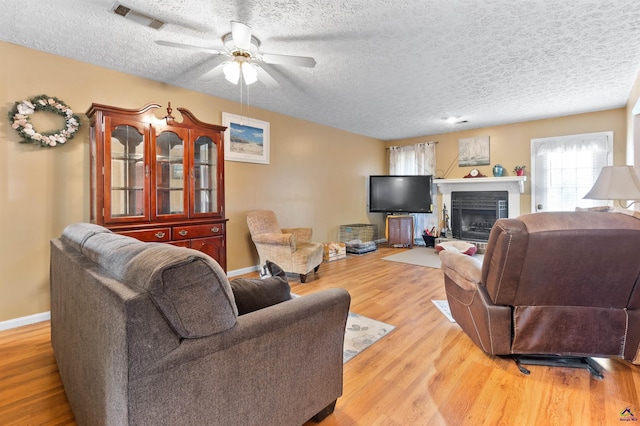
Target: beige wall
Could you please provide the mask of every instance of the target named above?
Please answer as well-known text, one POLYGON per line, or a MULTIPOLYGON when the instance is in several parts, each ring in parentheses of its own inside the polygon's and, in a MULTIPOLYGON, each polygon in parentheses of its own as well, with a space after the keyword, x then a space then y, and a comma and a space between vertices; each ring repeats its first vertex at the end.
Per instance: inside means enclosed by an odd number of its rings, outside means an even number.
MULTIPOLYGON (((171 103, 178 118, 177 107, 186 107, 202 121, 220 124, 222 111, 240 114, 240 104, 6 43, 0 42, 0 176, 0 321, 49 311, 49 240, 58 236, 66 224, 89 220, 88 175, 88 128, 85 112, 93 102, 137 109, 150 102, 171 103), (29 144, 19 144, 20 138, 10 125, 6 115, 15 102, 40 94, 59 97, 81 117, 83 126, 77 136, 65 145, 48 149, 29 144)), ((281 226, 313 226, 316 241, 337 240, 340 223, 382 223, 381 214, 368 214, 366 210, 366 176, 386 172, 384 142, 251 107, 248 115, 271 123, 270 165, 226 161, 226 209, 228 222, 228 269, 232 271, 257 265, 258 260, 245 224, 245 213, 250 209, 265 208, 276 210, 281 226)), ((37 130, 44 131, 62 127, 53 120, 50 127, 38 127, 43 114, 33 114, 32 119, 37 130)))
MULTIPOLYGON (((240 114, 240 104, 6 43, 0 41, 0 98, 3 102, 0 111, 0 220, 2 236, 0 240, 0 322, 49 310, 48 270, 49 266, 49 240, 59 235, 66 224, 89 220, 88 181, 88 131, 85 113, 92 102, 132 108, 137 108, 149 102, 165 103, 171 101, 173 107, 186 107, 204 122, 221 123, 221 111, 240 114), (60 98, 82 117, 83 127, 77 137, 64 146, 48 149, 18 143, 20 138, 10 127, 7 114, 14 102, 44 93, 60 98)), ((340 223, 382 223, 382 214, 368 214, 366 210, 366 176, 387 173, 385 146, 437 141, 438 176, 452 165, 448 178, 463 177, 470 169, 457 167, 456 155, 460 138, 489 135, 491 146, 491 164, 501 163, 510 172, 516 164, 530 166, 530 140, 534 138, 612 130, 614 134, 614 164, 625 164, 627 133, 633 130, 631 110, 640 96, 640 76, 626 108, 466 131, 384 142, 255 108, 248 115, 271 123, 271 163, 266 165, 226 161, 226 201, 228 224, 228 266, 230 271, 251 267, 259 262, 244 222, 245 212, 255 208, 275 209, 282 226, 313 225, 316 241, 336 240, 340 223)), ((530 212, 530 186, 527 182, 521 204, 521 212, 530 212)), ((480 172, 491 176, 491 166, 482 166, 480 172)), ((640 149, 636 143, 636 163, 640 154, 640 149)))
MULTIPOLYGON (((595 132, 613 131, 614 137, 614 164, 624 164, 625 158, 627 134, 625 107, 612 110, 518 123, 514 124, 441 134, 387 142, 387 146, 398 145, 404 145, 427 141, 437 141, 436 153, 437 161, 437 177, 452 178, 461 178, 470 172, 471 167, 458 167, 457 163, 458 145, 458 139, 490 135, 490 151, 491 165, 478 167, 481 173, 488 176, 492 176, 492 166, 499 163, 505 168, 508 175, 514 175, 513 168, 517 165, 526 165, 528 173, 531 167, 530 139, 595 132), (442 175, 451 167, 447 175, 442 175)), ((531 186, 528 180, 525 185, 525 190, 521 200, 520 210, 522 214, 531 212, 531 186)))

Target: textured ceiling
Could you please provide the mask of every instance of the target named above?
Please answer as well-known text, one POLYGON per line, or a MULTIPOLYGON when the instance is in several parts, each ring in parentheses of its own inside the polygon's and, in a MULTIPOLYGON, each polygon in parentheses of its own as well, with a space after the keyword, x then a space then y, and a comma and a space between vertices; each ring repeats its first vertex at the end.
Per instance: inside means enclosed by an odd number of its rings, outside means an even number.
POLYGON ((222 49, 221 37, 229 31, 231 19, 251 25, 254 35, 262 41, 261 52, 315 57, 316 68, 268 65, 263 66, 280 84, 280 89, 267 88, 259 82, 249 86, 249 105, 254 106, 384 140, 426 135, 615 108, 624 106, 640 67, 640 1, 636 0, 548 0, 268 0, 264 1, 174 0, 121 0, 127 6, 168 22, 160 31, 142 26, 111 13, 115 0, 27 0, 3 2, 0 24, 0 39, 16 44, 240 102, 240 90, 220 76, 207 81, 201 76, 224 59, 204 53, 155 45, 157 39, 222 49), (452 115, 468 122, 450 125, 443 119, 452 115))

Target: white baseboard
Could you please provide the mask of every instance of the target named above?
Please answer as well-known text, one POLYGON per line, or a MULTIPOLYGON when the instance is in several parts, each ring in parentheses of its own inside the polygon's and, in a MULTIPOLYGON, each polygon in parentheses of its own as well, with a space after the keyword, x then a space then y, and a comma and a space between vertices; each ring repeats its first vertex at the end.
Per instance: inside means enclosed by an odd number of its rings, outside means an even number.
MULTIPOLYGON (((0 322, 0 331, 2 331, 36 323, 38 322, 50 320, 50 311, 41 313, 0 322)), ((229 278, 240 275, 253 272, 255 271, 259 271, 260 267, 256 265, 250 267, 239 269, 228 272, 227 275, 229 278)))
POLYGON ((253 272, 261 270, 259 265, 255 265, 249 267, 235 270, 231 271, 228 272, 227 275, 229 278, 244 274, 253 272))
POLYGON ((0 331, 2 331, 19 327, 36 323, 38 322, 50 320, 50 312, 44 312, 36 314, 0 322, 0 331))

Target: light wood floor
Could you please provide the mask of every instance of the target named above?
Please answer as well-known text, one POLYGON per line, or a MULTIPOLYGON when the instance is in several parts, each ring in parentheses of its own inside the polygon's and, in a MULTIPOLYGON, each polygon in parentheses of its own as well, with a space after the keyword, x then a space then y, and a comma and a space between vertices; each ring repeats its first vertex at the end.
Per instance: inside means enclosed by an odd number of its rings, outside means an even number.
MULTIPOLYGON (((394 325, 395 330, 346 364, 344 370, 344 394, 338 401, 335 412, 320 424, 325 426, 374 425, 621 425, 621 411, 629 406, 640 421, 640 367, 616 360, 597 360, 604 368, 605 380, 596 380, 585 370, 531 366, 531 376, 520 374, 513 361, 486 355, 463 334, 457 325, 448 321, 431 303, 431 299, 445 299, 441 270, 380 260, 385 256, 405 249, 380 248, 377 252, 323 264, 318 275, 310 275, 306 285, 292 279, 293 292, 303 295, 330 287, 345 287, 352 295, 351 311, 394 325)), ((44 322, 0 333, 0 425, 75 425, 58 375, 49 340, 49 322, 44 322)))

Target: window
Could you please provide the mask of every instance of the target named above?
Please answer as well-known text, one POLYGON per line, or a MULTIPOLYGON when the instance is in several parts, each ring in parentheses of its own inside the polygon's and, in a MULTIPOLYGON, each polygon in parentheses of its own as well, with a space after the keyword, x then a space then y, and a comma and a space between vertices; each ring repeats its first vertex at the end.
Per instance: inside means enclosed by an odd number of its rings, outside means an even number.
POLYGON ((612 165, 613 132, 603 132, 538 139, 531 140, 532 163, 532 211, 571 211, 578 207, 590 207, 608 204, 602 200, 585 200, 581 198, 592 188, 603 166, 612 165))
MULTIPOLYGON (((389 175, 431 175, 435 174, 436 155, 435 146, 436 142, 427 142, 409 146, 393 146, 389 148, 389 175)), ((435 206, 432 214, 412 214, 414 217, 414 239, 420 241, 423 230, 434 228, 438 229, 438 222, 437 207, 435 206)))

